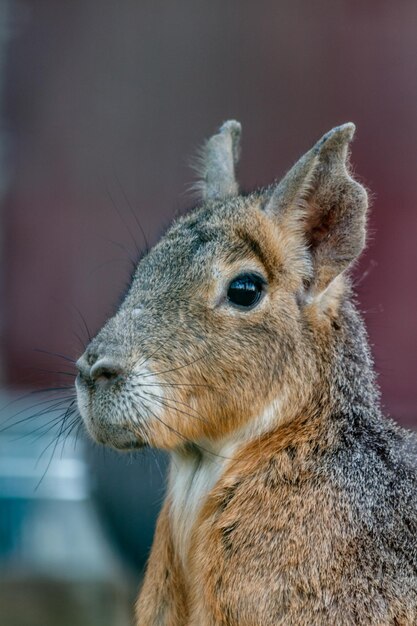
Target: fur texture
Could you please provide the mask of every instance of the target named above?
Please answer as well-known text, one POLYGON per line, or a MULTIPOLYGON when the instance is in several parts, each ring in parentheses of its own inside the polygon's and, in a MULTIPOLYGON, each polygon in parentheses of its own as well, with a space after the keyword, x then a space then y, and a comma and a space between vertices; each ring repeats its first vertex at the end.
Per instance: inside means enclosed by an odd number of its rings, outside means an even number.
POLYGON ((240 125, 230 121, 207 143, 202 171, 204 202, 185 217, 180 218, 138 266, 129 291, 117 314, 105 325, 79 361, 80 375, 77 382, 80 410, 92 435, 101 442, 121 449, 150 445, 171 451, 173 459, 168 493, 158 524, 145 580, 137 605, 137 626, 202 626, 351 625, 395 626, 417 624, 417 448, 415 436, 382 417, 366 334, 352 298, 347 271, 365 246, 367 194, 350 175, 346 158, 355 127, 348 123, 329 132, 295 165, 278 185, 246 195, 238 195, 235 177, 240 125), (235 277, 250 274, 261 276, 263 287, 259 300, 254 307, 235 307, 228 294, 235 277))

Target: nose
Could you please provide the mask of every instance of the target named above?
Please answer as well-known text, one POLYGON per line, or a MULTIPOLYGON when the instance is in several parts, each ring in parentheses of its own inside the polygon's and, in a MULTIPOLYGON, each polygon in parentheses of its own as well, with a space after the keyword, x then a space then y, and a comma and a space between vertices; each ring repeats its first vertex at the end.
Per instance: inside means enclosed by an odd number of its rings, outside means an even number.
POLYGON ((108 385, 113 383, 122 377, 123 371, 121 364, 110 358, 106 357, 100 359, 91 367, 90 376, 94 382, 103 385, 108 385))
POLYGON ((118 380, 121 380, 124 371, 122 365, 114 359, 107 357, 100 358, 90 367, 87 361, 83 356, 76 363, 81 378, 88 382, 103 386, 109 386, 118 380))

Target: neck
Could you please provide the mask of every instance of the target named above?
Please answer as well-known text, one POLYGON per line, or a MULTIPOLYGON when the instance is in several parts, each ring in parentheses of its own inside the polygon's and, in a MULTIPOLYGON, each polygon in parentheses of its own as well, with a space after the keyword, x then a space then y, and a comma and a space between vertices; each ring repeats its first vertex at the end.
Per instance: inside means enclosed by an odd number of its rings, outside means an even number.
POLYGON ((328 377, 329 403, 333 413, 348 415, 359 412, 368 418, 380 417, 379 394, 376 384, 375 375, 366 332, 362 319, 351 301, 346 300, 341 307, 338 324, 330 351, 329 360, 328 377))
POLYGON ((323 342, 317 341, 316 363, 322 363, 324 359, 327 364, 320 373, 321 381, 312 395, 313 400, 306 405, 298 405, 295 397, 291 403, 276 398, 262 413, 245 426, 218 441, 203 440, 197 445, 191 444, 173 452, 170 479, 171 522, 174 543, 179 558, 185 565, 192 528, 203 503, 232 460, 238 456, 239 451, 251 444, 259 446, 258 455, 262 452, 261 443, 278 451, 285 446, 293 447, 300 443, 305 451, 321 439, 324 446, 336 444, 341 427, 360 415, 364 423, 379 416, 378 397, 369 349, 363 323, 354 306, 347 300, 342 306, 334 329, 323 353, 323 342), (292 415, 287 411, 292 404, 292 415))

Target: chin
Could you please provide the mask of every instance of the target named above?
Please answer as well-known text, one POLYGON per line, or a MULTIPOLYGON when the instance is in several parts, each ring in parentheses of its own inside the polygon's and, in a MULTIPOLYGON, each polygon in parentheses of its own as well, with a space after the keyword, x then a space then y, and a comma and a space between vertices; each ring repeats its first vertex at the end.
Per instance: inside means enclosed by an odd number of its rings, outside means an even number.
POLYGON ((137 440, 129 442, 117 441, 111 440, 113 441, 106 442, 105 445, 109 446, 116 450, 121 451, 126 451, 126 452, 139 450, 149 446, 145 441, 137 440))
POLYGON ((83 418, 88 432, 94 441, 98 443, 115 449, 121 451, 131 451, 140 449, 147 446, 146 440, 139 433, 134 432, 124 425, 112 424, 106 423, 93 417, 89 416, 83 418))
POLYGON ((95 442, 115 449, 121 451, 131 451, 140 449, 147 446, 147 442, 137 429, 133 430, 125 423, 113 423, 106 417, 91 409, 87 394, 77 387, 77 393, 78 407, 85 426, 90 436, 95 442))
POLYGON ((115 449, 121 451, 131 451, 140 449, 147 446, 147 442, 141 437, 122 427, 108 427, 101 429, 92 428, 87 426, 88 431, 94 440, 98 443, 115 449))

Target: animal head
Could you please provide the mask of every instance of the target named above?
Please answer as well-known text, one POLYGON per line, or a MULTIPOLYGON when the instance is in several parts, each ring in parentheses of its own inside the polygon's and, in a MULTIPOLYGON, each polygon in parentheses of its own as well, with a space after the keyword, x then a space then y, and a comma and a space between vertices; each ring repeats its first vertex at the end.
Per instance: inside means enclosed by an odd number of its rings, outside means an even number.
POLYGON ((335 341, 337 317, 345 295, 345 272, 364 248, 367 198, 364 188, 350 176, 347 162, 349 145, 355 130, 353 123, 344 124, 328 132, 292 168, 279 183, 247 195, 239 195, 235 172, 239 154, 241 126, 237 121, 227 121, 203 147, 200 164, 202 203, 184 217, 179 218, 136 268, 128 293, 116 314, 103 327, 78 362, 77 388, 79 409, 92 436, 98 441, 124 450, 147 444, 166 449, 221 439, 242 428, 268 428, 276 419, 288 419, 295 402, 300 409, 309 402, 323 382, 326 347, 335 341))

